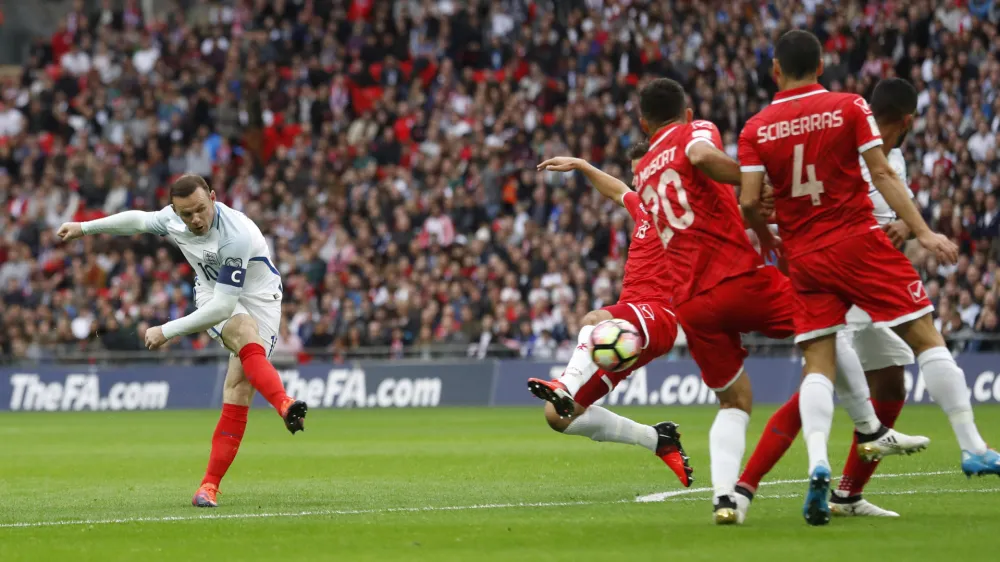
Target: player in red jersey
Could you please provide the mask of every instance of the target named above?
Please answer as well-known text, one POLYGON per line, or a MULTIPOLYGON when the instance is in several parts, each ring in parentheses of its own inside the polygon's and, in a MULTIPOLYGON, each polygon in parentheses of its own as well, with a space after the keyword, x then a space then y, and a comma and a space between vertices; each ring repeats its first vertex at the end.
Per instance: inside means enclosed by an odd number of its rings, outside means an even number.
MULTIPOLYGON (((668 264, 661 259, 662 254, 652 224, 652 219, 636 193, 621 181, 578 158, 557 157, 540 163, 537 169, 563 172, 580 171, 602 195, 624 207, 633 219, 635 224, 625 266, 621 293, 617 303, 588 313, 583 318, 577 346, 562 376, 555 380, 529 379, 528 386, 532 393, 546 401, 545 417, 551 428, 564 434, 585 436, 597 441, 609 441, 643 446, 651 450, 671 468, 684 486, 690 486, 693 480, 690 465, 682 447, 676 423, 662 422, 653 426, 643 425, 594 404, 635 371, 671 350, 677 335, 677 321, 664 296, 670 293, 665 281, 668 264), (596 324, 614 318, 625 320, 640 329, 644 344, 638 360, 628 369, 616 373, 599 370, 593 361, 590 337, 596 324)), ((645 154, 646 146, 635 146, 629 154, 645 154)))
MULTIPOLYGON (((789 280, 774 267, 766 267, 746 234, 742 215, 731 185, 740 182, 739 165, 721 151, 720 133, 710 121, 693 121, 683 88, 671 79, 652 80, 639 94, 643 128, 651 134, 651 151, 638 163, 636 187, 653 216, 667 262, 674 309, 687 337, 689 351, 702 371, 703 381, 717 393, 721 407, 710 433, 711 470, 714 495, 714 520, 720 524, 742 523, 735 490, 745 444, 752 399, 749 379, 744 375, 743 362, 747 354, 741 343, 741 333, 760 332, 779 339, 793 335, 797 303, 789 280)), ((881 426, 869 402, 848 409, 857 427, 862 420, 874 423, 880 438, 909 442, 910 437, 881 426)), ((854 356, 853 365, 843 364, 841 368, 858 372, 851 380, 865 382, 859 361, 854 356)), ((862 394, 849 388, 848 396, 862 394)))
POLYGON ((799 402, 803 433, 809 456, 810 484, 802 514, 810 525, 828 524, 830 512, 827 500, 830 478, 827 443, 832 422, 836 332, 844 328, 847 310, 854 304, 868 313, 875 325, 893 328, 914 351, 932 397, 948 413, 963 452, 963 471, 970 473, 1000 473, 1000 455, 988 448, 976 428, 965 379, 931 320, 932 307, 921 282, 908 260, 894 247, 875 221, 857 156, 860 152, 870 171, 871 181, 923 246, 947 264, 956 261, 958 248, 942 235, 933 233, 921 217, 880 148, 882 141, 876 122, 866 102, 858 95, 827 92, 817 81, 822 70, 821 47, 815 35, 797 29, 784 34, 776 45, 773 71, 780 90, 772 104, 751 119, 740 134, 739 149, 742 178, 741 204, 764 248, 783 251, 800 305, 795 318, 796 341, 802 346, 805 364, 799 402), (775 188, 777 222, 785 244, 782 249, 764 223, 758 206, 766 172, 775 188))

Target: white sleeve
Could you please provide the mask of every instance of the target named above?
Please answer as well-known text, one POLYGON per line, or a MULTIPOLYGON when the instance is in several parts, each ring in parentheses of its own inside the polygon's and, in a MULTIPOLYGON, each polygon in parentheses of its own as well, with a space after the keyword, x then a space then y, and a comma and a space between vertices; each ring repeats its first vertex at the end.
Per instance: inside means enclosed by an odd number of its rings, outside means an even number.
POLYGON ((153 233, 161 235, 167 235, 166 225, 169 218, 166 213, 174 213, 169 206, 156 212, 149 212, 132 210, 119 213, 103 218, 81 223, 81 227, 85 235, 104 233, 119 235, 130 235, 140 233, 153 233))
POLYGON ((210 301, 187 316, 168 322, 162 326, 163 334, 167 339, 203 331, 231 317, 239 298, 239 294, 215 291, 210 301))

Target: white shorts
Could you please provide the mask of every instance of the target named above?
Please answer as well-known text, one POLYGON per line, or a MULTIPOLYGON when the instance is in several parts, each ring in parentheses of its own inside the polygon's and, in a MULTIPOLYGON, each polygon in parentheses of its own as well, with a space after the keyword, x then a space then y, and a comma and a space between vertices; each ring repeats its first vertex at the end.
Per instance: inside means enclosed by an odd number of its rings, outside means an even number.
POLYGON ((867 313, 855 306, 850 309, 847 314, 848 327, 843 334, 844 339, 851 341, 865 371, 870 371, 895 366, 906 366, 914 363, 915 359, 911 348, 889 327, 874 327, 867 313))
MULTIPOLYGON (((249 314, 257 323, 259 334, 263 340, 267 356, 270 357, 276 343, 279 332, 281 317, 281 298, 275 299, 273 294, 266 295, 241 295, 231 317, 240 314, 249 314)), ((196 288, 195 299, 196 307, 200 308, 212 298, 213 292, 205 287, 196 288)), ((228 320, 228 319, 208 329, 208 334, 217 342, 225 347, 220 335, 228 320)), ((230 350, 234 356, 237 350, 230 350)))

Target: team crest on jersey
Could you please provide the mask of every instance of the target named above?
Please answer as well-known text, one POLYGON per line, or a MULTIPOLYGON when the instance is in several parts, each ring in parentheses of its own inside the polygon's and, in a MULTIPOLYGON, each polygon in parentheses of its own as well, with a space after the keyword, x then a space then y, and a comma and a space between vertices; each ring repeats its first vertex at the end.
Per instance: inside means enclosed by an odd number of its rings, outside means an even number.
POLYGON ((862 110, 865 115, 872 115, 872 111, 868 103, 864 99, 860 97, 854 100, 854 104, 862 110))
POLYGON ((204 253, 204 260, 206 264, 213 265, 217 266, 220 265, 219 257, 217 253, 205 250, 204 253))

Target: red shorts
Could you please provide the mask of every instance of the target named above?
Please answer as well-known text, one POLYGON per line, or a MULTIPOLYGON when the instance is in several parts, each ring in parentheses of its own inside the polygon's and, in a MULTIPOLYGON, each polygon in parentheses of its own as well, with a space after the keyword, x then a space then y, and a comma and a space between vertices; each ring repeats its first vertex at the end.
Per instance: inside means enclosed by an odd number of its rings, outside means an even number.
POLYGON ((726 390, 743 373, 743 362, 747 355, 741 337, 743 333, 760 332, 772 338, 786 338, 794 335, 794 321, 799 306, 789 279, 774 267, 763 267, 748 273, 727 279, 713 288, 697 295, 675 309, 686 336, 689 352, 701 370, 703 381, 714 391, 726 390))
POLYGON ((646 343, 636 362, 627 370, 611 373, 600 370, 585 383, 573 398, 580 406, 588 407, 609 393, 622 381, 639 368, 643 367, 653 360, 666 354, 672 349, 677 335, 677 321, 675 315, 663 303, 620 303, 602 308, 615 318, 628 321, 642 332, 646 343))
POLYGON ((894 247, 883 231, 877 229, 863 235, 849 238, 828 247, 796 257, 789 264, 789 273, 801 304, 802 313, 795 317, 796 342, 806 341, 835 333, 844 327, 846 314, 853 304, 868 313, 875 327, 894 327, 933 312, 933 308, 920 278, 907 258, 894 247))

